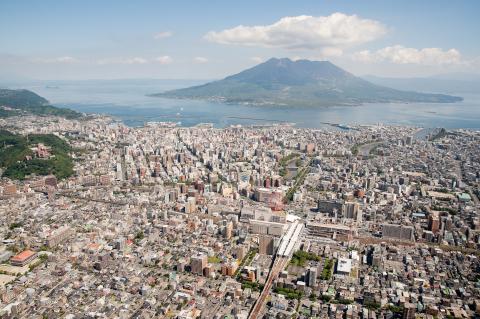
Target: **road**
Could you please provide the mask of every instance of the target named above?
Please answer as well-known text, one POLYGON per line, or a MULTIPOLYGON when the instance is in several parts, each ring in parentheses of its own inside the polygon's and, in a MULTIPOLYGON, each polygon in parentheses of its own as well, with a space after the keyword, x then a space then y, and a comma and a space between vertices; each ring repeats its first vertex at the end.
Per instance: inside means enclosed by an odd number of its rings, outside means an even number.
POLYGON ((288 190, 285 196, 288 199, 297 189, 300 186, 304 183, 304 179, 306 175, 309 171, 310 167, 313 161, 313 158, 311 158, 299 169, 297 169, 297 173, 295 177, 296 179, 293 186, 288 190))

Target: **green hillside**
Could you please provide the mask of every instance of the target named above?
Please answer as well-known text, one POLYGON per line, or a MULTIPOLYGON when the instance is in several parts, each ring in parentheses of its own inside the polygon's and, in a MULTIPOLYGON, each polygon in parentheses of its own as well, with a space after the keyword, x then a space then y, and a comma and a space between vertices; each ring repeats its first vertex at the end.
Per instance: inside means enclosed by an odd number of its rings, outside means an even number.
POLYGON ((59 116, 69 119, 81 118, 82 114, 73 110, 65 108, 60 108, 50 105, 46 99, 28 90, 20 90, 0 89, 0 113, 0 117, 6 117, 24 114, 45 115, 59 116))
POLYGON ((0 130, 0 167, 4 168, 3 176, 13 179, 23 180, 27 176, 31 174, 42 175, 47 175, 52 174, 61 179, 71 176, 73 173, 73 163, 69 153, 71 149, 67 142, 52 134, 33 134, 26 136, 12 134, 10 131, 0 130), (51 148, 52 157, 47 159, 35 158, 31 148, 38 144, 39 142, 51 148), (28 161, 27 156, 33 157, 28 161))

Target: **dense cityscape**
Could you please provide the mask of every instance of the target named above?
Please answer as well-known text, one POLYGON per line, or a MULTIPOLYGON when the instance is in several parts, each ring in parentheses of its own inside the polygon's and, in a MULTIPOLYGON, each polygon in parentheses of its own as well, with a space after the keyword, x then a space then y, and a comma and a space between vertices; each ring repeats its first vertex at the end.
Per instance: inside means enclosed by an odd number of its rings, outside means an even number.
POLYGON ((470 318, 480 316, 480 192, 480 132, 472 130, 423 129, 409 126, 372 125, 310 129, 297 128, 286 124, 216 128, 207 123, 191 127, 179 127, 169 122, 150 122, 141 127, 129 127, 108 117, 96 115, 74 119, 46 116, 26 115, 0 119, 0 127, 4 130, 2 163, 7 163, 21 136, 28 141, 29 155, 5 170, 0 185, 0 318, 182 318, 470 318), (62 157, 61 167, 47 175, 32 173, 27 163, 54 162, 62 157))

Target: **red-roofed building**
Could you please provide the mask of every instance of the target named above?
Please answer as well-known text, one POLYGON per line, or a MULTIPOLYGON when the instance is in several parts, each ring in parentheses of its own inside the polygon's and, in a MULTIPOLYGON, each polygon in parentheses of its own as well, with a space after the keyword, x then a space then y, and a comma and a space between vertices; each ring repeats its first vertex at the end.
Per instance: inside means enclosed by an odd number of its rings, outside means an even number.
POLYGON ((103 247, 101 244, 97 243, 91 243, 84 247, 83 251, 88 253, 91 254, 95 254, 101 251, 103 247))
POLYGON ((10 261, 11 265, 16 266, 22 267, 29 263, 37 257, 37 253, 33 251, 29 250, 24 250, 24 251, 10 258, 10 261))

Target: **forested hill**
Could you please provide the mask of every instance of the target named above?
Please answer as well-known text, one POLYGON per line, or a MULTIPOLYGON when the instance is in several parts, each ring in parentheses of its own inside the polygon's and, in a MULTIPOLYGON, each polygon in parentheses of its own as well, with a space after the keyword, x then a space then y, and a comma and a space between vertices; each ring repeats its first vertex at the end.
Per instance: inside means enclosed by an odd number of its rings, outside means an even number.
POLYGON ((48 100, 31 91, 22 89, 23 90, 0 89, 0 117, 6 117, 25 114, 44 115, 51 115, 63 117, 69 119, 80 118, 83 114, 67 108, 61 108, 50 105, 48 100))
POLYGON ((60 179, 68 177, 73 174, 73 164, 72 159, 69 154, 71 151, 71 147, 67 142, 55 135, 51 134, 31 134, 27 136, 14 134, 5 130, 0 130, 0 166, 3 170, 2 176, 22 180, 27 176, 32 174, 41 175, 47 175, 52 174, 60 179), (33 149, 42 143, 48 150, 48 155, 41 158, 35 154, 33 149))

